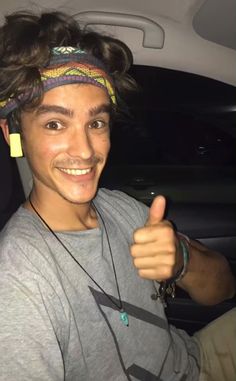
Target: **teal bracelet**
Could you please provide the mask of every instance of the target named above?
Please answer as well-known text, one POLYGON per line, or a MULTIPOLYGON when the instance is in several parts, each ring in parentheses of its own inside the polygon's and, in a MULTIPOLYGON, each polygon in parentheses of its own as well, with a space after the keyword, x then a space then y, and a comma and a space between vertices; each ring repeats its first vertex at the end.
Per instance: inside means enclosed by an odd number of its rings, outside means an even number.
POLYGON ((180 233, 178 233, 180 247, 181 249, 181 253, 183 257, 183 265, 180 270, 176 273, 176 275, 170 278, 165 281, 160 282, 159 287, 159 289, 157 293, 157 299, 160 299, 164 304, 165 306, 165 300, 167 295, 170 295, 173 299, 175 296, 175 286, 176 282, 180 281, 185 275, 187 273, 190 256, 189 250, 190 240, 188 237, 180 233))
POLYGON ((179 238, 180 245, 181 247, 181 251, 183 258, 183 265, 181 269, 175 276, 173 280, 175 282, 177 282, 181 280, 185 275, 186 274, 189 261, 190 257, 189 250, 189 246, 187 240, 179 238))

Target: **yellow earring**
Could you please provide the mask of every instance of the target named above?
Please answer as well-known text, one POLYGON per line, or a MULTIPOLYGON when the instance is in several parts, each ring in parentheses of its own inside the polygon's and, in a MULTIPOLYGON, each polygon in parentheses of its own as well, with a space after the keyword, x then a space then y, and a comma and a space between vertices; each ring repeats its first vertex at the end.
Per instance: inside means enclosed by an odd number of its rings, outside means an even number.
POLYGON ((15 158, 18 157, 22 157, 23 155, 22 147, 21 142, 21 138, 19 133, 15 132, 9 134, 10 153, 10 156, 15 158))
POLYGON ((15 158, 24 156, 23 155, 23 154, 21 142, 21 137, 19 132, 20 130, 19 121, 15 118, 14 111, 7 116, 8 127, 9 129, 9 138, 10 152, 10 156, 15 158))

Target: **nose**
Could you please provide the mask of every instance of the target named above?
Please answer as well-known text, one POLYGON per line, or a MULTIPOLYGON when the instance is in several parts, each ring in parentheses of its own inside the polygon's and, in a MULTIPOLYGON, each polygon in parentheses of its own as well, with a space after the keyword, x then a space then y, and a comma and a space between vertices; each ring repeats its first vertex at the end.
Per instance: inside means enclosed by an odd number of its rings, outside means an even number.
POLYGON ((85 129, 75 129, 71 135, 68 150, 69 155, 73 157, 79 157, 84 160, 88 160, 89 159, 93 156, 94 152, 94 151, 91 138, 89 134, 89 131, 85 129))

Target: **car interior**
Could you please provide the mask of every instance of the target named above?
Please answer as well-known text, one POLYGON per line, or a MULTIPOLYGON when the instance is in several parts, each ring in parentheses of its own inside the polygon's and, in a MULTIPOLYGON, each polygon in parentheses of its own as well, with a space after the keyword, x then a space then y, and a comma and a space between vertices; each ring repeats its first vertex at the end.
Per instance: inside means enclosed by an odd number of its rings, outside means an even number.
MULTIPOLYGON (((221 253, 228 259, 233 272, 236 277, 236 152, 235 148, 236 138, 236 78, 235 74, 236 60, 236 0, 148 0, 144 2, 140 0, 115 1, 111 0, 43 0, 39 2, 27 0, 2 0, 0 9, 1 21, 5 15, 14 11, 27 10, 39 11, 50 10, 64 11, 74 16, 80 22, 81 28, 90 28, 118 38, 125 42, 131 50, 134 58, 130 73, 138 83, 138 90, 123 100, 119 114, 112 126, 111 136, 112 148, 108 162, 100 183, 101 187, 122 190, 150 206, 155 195, 162 194, 167 198, 166 218, 173 222, 177 230, 221 253)), ((32 182, 30 171, 25 158, 13 159, 9 157, 9 148, 0 134, 1 157, 0 162, 2 176, 0 199, 0 229, 2 229, 9 218, 29 194, 32 182)), ((204 306, 196 303, 182 290, 178 289, 175 298, 168 297, 166 311, 169 322, 192 333, 229 309, 236 305, 235 297, 215 306, 204 306)))

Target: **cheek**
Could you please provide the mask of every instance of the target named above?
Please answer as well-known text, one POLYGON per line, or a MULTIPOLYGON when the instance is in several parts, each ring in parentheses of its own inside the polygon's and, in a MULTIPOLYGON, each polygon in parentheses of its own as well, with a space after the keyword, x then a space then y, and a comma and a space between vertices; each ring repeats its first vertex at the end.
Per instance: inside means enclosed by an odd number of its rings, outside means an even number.
POLYGON ((100 148, 103 152, 104 153, 108 154, 108 153, 110 150, 110 137, 108 136, 104 137, 103 137, 100 142, 100 148))
POLYGON ((103 134, 102 136, 98 136, 94 135, 90 136, 90 146, 92 149, 94 154, 100 156, 107 156, 109 152, 110 148, 110 140, 109 135, 107 135, 103 134))
POLYGON ((107 139, 104 143, 104 144, 106 148, 106 149, 107 154, 110 150, 111 144, 110 143, 110 139, 107 139))
POLYGON ((25 156, 29 158, 30 161, 35 162, 40 162, 41 165, 46 162, 50 161, 61 153, 65 151, 66 147, 64 142, 57 142, 46 139, 42 139, 38 138, 37 140, 32 141, 24 141, 23 145, 24 153, 25 151, 25 156))
POLYGON ((65 151, 67 147, 64 141, 56 141, 58 142, 52 141, 54 142, 48 141, 46 140, 42 146, 40 148, 40 154, 44 157, 54 157, 61 153, 61 152, 65 152, 65 151))

